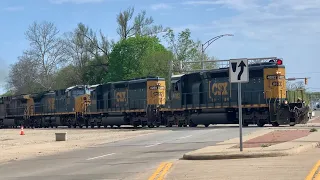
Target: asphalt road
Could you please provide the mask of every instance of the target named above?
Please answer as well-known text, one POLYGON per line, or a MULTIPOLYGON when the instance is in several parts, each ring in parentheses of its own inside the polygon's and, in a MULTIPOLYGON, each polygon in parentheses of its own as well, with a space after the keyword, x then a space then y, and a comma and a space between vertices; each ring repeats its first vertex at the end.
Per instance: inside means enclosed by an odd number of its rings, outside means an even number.
MULTIPOLYGON (((238 137, 239 133, 238 127, 210 127, 208 128, 181 128, 177 129, 173 128, 168 132, 163 132, 134 138, 113 143, 104 144, 99 146, 51 156, 41 157, 34 159, 17 161, 6 164, 0 166, 0 179, 17 180, 76 180, 129 179, 133 179, 140 174, 154 171, 161 162, 172 160, 176 160, 182 157, 184 153, 223 141, 232 138, 238 137)), ((244 135, 257 130, 260 128, 254 127, 243 128, 244 135)))

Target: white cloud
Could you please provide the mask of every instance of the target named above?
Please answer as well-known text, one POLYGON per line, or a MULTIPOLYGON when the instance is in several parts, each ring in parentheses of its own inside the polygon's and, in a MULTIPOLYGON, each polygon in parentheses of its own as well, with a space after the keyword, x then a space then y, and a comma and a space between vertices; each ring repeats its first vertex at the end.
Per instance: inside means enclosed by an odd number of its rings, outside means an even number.
POLYGON ((256 7, 256 4, 253 3, 254 0, 211 0, 203 1, 199 0, 201 1, 189 1, 183 2, 183 4, 188 5, 204 5, 208 6, 209 5, 213 5, 218 6, 216 5, 227 7, 236 9, 243 10, 254 7, 256 7))
POLYGON ((164 9, 172 9, 173 7, 171 5, 163 3, 158 3, 160 4, 155 4, 151 5, 151 9, 155 10, 164 9))
POLYGON ((103 0, 50 0, 50 2, 56 4, 71 3, 77 4, 92 3, 99 3, 105 1, 103 0))
POLYGON ((320 38, 320 22, 317 17, 320 15, 320 1, 310 0, 260 0, 209 0, 205 1, 187 1, 182 4, 189 5, 195 5, 202 6, 207 9, 211 8, 224 7, 234 10, 236 15, 224 17, 214 20, 211 23, 199 25, 194 24, 183 27, 184 28, 188 27, 197 31, 207 31, 210 29, 211 32, 223 32, 227 33, 234 32, 235 36, 250 40, 264 41, 265 43, 274 41, 278 41, 279 43, 315 41, 315 37, 320 38))
POLYGON ((20 6, 14 6, 12 7, 8 7, 3 9, 6 11, 15 12, 16 11, 20 11, 24 10, 24 7, 20 6))

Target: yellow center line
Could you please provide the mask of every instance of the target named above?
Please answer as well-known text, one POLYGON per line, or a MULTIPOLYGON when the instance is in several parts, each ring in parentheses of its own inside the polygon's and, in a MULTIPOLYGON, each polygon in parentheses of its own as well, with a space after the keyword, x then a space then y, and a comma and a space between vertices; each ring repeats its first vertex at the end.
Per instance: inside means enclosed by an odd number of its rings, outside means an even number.
POLYGON ((161 163, 157 169, 148 180, 154 180, 162 170, 165 166, 167 163, 163 162, 164 163, 161 163))
POLYGON ((157 169, 152 175, 153 176, 150 176, 148 180, 155 180, 156 178, 157 177, 158 177, 157 180, 163 180, 164 177, 169 170, 171 168, 172 164, 171 162, 165 162, 161 163, 157 169), (159 173, 160 175, 158 178, 159 173))
POLYGON ((163 180, 164 178, 164 177, 171 167, 172 165, 172 163, 168 163, 165 167, 161 174, 157 180, 163 180))
POLYGON ((318 172, 317 176, 316 174, 320 166, 320 159, 313 167, 311 171, 310 171, 308 175, 305 179, 306 180, 320 180, 320 172, 318 172))

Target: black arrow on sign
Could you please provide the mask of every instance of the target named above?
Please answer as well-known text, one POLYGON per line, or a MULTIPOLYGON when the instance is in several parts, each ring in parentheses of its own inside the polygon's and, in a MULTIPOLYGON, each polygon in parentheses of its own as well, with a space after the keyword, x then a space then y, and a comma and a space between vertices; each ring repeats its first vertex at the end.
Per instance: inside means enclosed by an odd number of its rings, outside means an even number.
POLYGON ((241 80, 241 75, 243 74, 244 68, 245 67, 247 66, 245 64, 242 60, 238 66, 238 67, 242 68, 241 69, 238 75, 238 80, 241 80))
POLYGON ((236 72, 237 62, 232 62, 234 63, 231 63, 233 73, 234 72, 236 72))

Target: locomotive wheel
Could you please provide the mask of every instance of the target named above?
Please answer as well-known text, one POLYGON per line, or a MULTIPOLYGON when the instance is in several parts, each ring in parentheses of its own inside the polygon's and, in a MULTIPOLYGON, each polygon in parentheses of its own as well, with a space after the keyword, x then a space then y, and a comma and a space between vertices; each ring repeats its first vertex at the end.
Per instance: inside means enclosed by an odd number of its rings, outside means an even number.
POLYGON ((293 122, 289 122, 291 123, 288 125, 293 126, 295 126, 297 124, 293 122))
POLYGON ((280 125, 276 122, 273 122, 272 125, 274 127, 278 127, 280 125))
POLYGON ((210 125, 208 124, 203 125, 206 127, 207 127, 210 125))
POLYGON ((148 125, 149 128, 154 128, 154 125, 148 125))
POLYGON ((190 122, 189 127, 197 127, 197 124, 191 123, 190 122))

